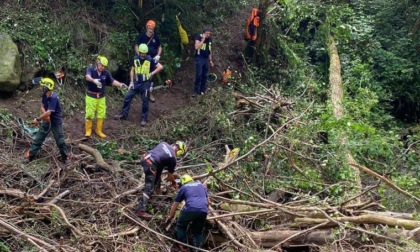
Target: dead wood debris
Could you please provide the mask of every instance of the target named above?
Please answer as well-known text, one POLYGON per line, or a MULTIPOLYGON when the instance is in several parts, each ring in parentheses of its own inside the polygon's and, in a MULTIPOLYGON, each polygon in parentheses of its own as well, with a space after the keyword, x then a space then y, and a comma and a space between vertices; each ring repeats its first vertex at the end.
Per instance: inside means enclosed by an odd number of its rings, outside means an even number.
MULTIPOLYGON (((165 195, 157 195, 150 200, 154 210, 154 219, 148 223, 139 220, 131 213, 143 188, 142 173, 137 161, 132 162, 136 165, 131 168, 121 168, 121 164, 105 160, 98 151, 87 145, 78 145, 80 153, 72 155, 72 164, 65 168, 59 166, 54 161, 47 167, 35 163, 25 167, 18 164, 9 164, 0 169, 0 235, 2 242, 8 246, 11 251, 23 251, 27 246, 43 251, 132 251, 136 248, 142 248, 148 251, 176 251, 177 246, 174 234, 174 224, 166 231, 164 220, 174 197, 174 192, 169 192, 165 195)), ((420 223, 411 214, 388 212, 377 212, 373 209, 379 205, 369 200, 356 204, 318 205, 305 199, 303 195, 296 194, 294 202, 284 203, 269 200, 251 190, 246 192, 225 183, 226 190, 210 191, 212 204, 206 227, 206 243, 202 251, 219 250, 230 247, 242 251, 280 251, 284 248, 296 246, 323 246, 327 244, 339 243, 354 246, 371 246, 369 251, 385 251, 389 243, 402 245, 411 240, 420 244, 420 223), (233 199, 233 193, 239 194, 248 200, 233 199), (266 222, 266 229, 255 224, 266 222), (367 236, 369 240, 360 240, 367 236)), ((219 163, 215 169, 205 174, 193 174, 192 170, 187 171, 205 184, 218 173, 223 172, 242 160, 253 151, 240 155, 226 146, 226 154, 223 163, 219 163)), ((283 129, 284 125, 273 131, 273 136, 283 129)), ((219 179, 220 185, 224 185, 223 181, 219 179)))

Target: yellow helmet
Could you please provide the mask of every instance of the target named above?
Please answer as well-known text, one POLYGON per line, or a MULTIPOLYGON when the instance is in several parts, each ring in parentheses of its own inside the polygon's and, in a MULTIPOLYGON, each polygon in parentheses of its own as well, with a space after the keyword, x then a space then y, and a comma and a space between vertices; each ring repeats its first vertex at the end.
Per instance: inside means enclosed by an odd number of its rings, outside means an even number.
POLYGON ((54 88, 54 81, 51 79, 47 77, 46 78, 42 78, 40 82, 40 86, 44 87, 49 90, 52 91, 54 88))
POLYGON ((139 47, 139 52, 142 53, 147 54, 148 52, 148 47, 147 45, 143 43, 144 44, 140 44, 139 47))
POLYGON ((177 145, 178 149, 176 152, 176 155, 179 157, 184 155, 187 151, 187 146, 185 142, 181 141, 176 141, 175 145, 177 145))
POLYGON ((108 59, 106 57, 102 56, 99 55, 97 58, 97 63, 99 63, 103 65, 105 67, 109 66, 108 65, 108 59))
POLYGON ((182 176, 181 179, 181 184, 184 185, 189 182, 193 181, 193 179, 190 175, 186 174, 182 176))

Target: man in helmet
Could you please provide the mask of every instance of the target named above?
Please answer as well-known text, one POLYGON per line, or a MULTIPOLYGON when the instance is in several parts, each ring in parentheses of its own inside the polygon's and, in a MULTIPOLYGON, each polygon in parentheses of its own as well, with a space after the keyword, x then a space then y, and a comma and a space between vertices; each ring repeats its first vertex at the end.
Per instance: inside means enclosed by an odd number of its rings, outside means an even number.
POLYGON ((124 99, 122 110, 120 114, 114 117, 115 119, 126 120, 130 109, 130 105, 133 98, 136 94, 140 93, 142 100, 142 108, 141 121, 140 125, 145 126, 147 122, 148 117, 149 105, 149 99, 148 92, 150 92, 151 81, 154 76, 164 68, 160 63, 156 63, 151 57, 147 55, 149 49, 146 44, 140 44, 138 49, 139 55, 135 55, 131 63, 130 80, 129 90, 126 95, 124 99))
MULTIPOLYGON (((185 204, 179 216, 176 226, 177 239, 183 243, 187 243, 187 228, 189 227, 193 235, 193 246, 200 248, 203 242, 203 230, 208 211, 209 199, 207 191, 203 184, 197 181, 194 181, 190 175, 186 174, 181 177, 181 182, 182 186, 178 192, 175 201, 172 205, 169 215, 166 221, 168 222, 173 218, 178 207, 181 202, 185 200, 185 204)), ((182 246, 180 245, 181 251, 188 251, 182 246)))
MULTIPOLYGON (((146 24, 146 32, 139 35, 136 40, 135 47, 135 51, 136 55, 139 55, 139 45, 144 44, 148 45, 148 51, 147 55, 148 55, 152 58, 155 63, 158 63, 160 59, 162 51, 162 47, 160 39, 154 31, 156 25, 155 21, 151 20, 148 20, 146 24)), ((155 98, 152 94, 154 84, 153 79, 151 82, 151 86, 149 90, 149 97, 150 101, 155 102, 155 98)))
POLYGON ((160 142, 156 147, 144 154, 140 163, 143 169, 145 176, 145 184, 143 194, 139 199, 138 205, 136 209, 137 213, 137 216, 146 220, 150 220, 153 216, 147 213, 146 210, 147 203, 154 190, 160 188, 160 183, 161 175, 164 169, 168 170, 168 174, 167 179, 171 182, 175 190, 177 188, 177 184, 174 177, 175 168, 177 163, 177 157, 181 157, 186 153, 187 149, 186 143, 181 141, 177 141, 176 143, 171 145, 165 142, 160 142))
POLYGON ((49 133, 52 132, 56 143, 59 149, 61 157, 60 161, 66 165, 67 159, 67 148, 66 144, 64 140, 64 136, 62 114, 61 106, 58 95, 54 91, 54 81, 49 78, 36 78, 33 84, 39 84, 42 91, 41 105, 40 109, 41 111, 41 115, 33 120, 33 124, 42 128, 38 131, 32 143, 24 163, 28 163, 32 161, 35 157, 49 133))
POLYGON ((195 64, 196 69, 194 89, 193 98, 197 95, 204 95, 206 91, 207 76, 209 72, 209 68, 214 66, 212 55, 212 45, 211 32, 209 28, 204 28, 202 34, 196 36, 195 41, 195 60, 196 66, 195 64))
POLYGON ((98 56, 96 62, 96 66, 91 66, 87 68, 85 77, 87 85, 86 97, 85 98, 86 102, 85 121, 85 136, 90 137, 92 133, 93 120, 95 117, 95 113, 97 118, 96 123, 96 128, 95 133, 101 138, 105 138, 106 136, 103 132, 103 126, 104 120, 106 116, 106 108, 105 88, 107 84, 111 84, 114 86, 121 88, 128 88, 125 84, 118 81, 114 79, 110 73, 105 69, 108 65, 108 59, 103 56, 98 56))

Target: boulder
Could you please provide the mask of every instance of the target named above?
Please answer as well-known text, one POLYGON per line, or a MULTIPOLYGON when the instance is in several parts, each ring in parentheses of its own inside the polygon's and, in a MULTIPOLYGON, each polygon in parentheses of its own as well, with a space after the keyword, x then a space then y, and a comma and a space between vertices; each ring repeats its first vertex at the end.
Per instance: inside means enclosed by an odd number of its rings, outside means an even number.
POLYGON ((26 63, 24 63, 22 67, 21 77, 20 78, 20 82, 24 85, 25 85, 29 84, 36 75, 37 73, 41 71, 41 68, 38 66, 32 64, 26 63))
POLYGON ((0 91, 11 92, 16 90, 20 83, 21 67, 18 48, 16 44, 12 40, 9 35, 4 33, 0 33, 0 56, 1 54, 0 61, 0 91))

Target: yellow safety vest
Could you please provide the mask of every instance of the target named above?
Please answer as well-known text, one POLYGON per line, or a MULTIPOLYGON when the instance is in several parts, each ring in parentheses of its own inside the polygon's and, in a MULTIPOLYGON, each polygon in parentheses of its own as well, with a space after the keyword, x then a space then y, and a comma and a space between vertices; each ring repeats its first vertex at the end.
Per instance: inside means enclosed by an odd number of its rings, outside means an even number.
POLYGON ((134 62, 134 68, 135 72, 137 75, 142 74, 148 74, 150 73, 151 63, 149 60, 145 60, 142 65, 140 62, 140 59, 135 59, 134 62))
MULTIPOLYGON (((200 48, 202 50, 206 50, 207 49, 206 45, 208 44, 204 43, 203 44, 200 48)), ((211 42, 207 43, 209 44, 209 51, 211 51, 211 42)))

